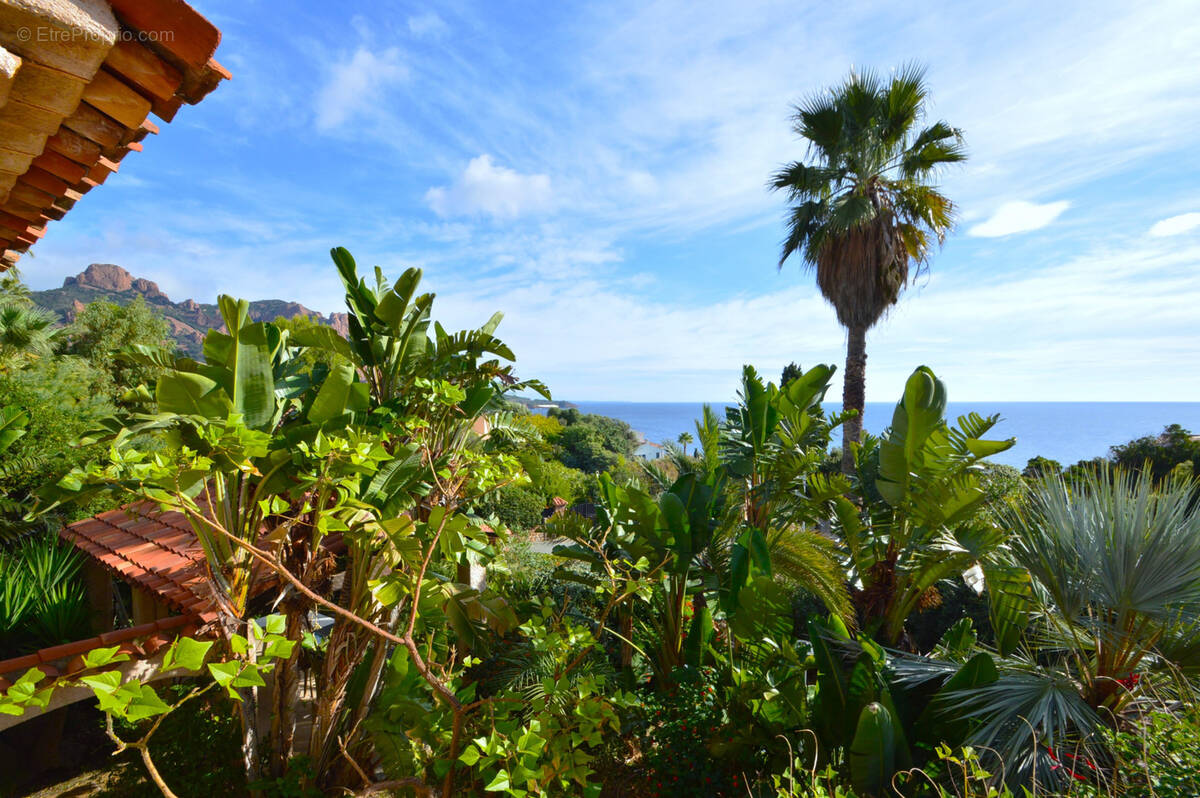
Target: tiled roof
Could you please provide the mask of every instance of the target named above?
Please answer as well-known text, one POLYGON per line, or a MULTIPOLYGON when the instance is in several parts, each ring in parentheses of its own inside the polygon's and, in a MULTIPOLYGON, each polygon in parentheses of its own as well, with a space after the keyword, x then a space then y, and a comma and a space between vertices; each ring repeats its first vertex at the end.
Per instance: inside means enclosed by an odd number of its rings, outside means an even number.
POLYGON ((214 25, 181 0, 23 0, 19 3, 0 2, 0 272, 4 271, 45 234, 48 221, 62 219, 81 197, 117 170, 127 152, 142 150, 142 138, 159 131, 148 114, 170 123, 183 103, 196 104, 231 74, 212 57, 222 36, 214 25))
POLYGON ((216 617, 216 607, 209 583, 203 550, 187 519, 179 512, 164 512, 149 503, 140 503, 100 514, 65 527, 60 534, 103 565, 116 576, 151 593, 160 601, 184 613, 198 615, 206 623, 216 617))
POLYGON ((95 649, 119 645, 121 653, 128 654, 132 660, 156 654, 176 636, 193 636, 197 631, 198 618, 189 615, 164 618, 141 625, 116 630, 83 640, 42 649, 27 655, 0 661, 0 693, 5 690, 28 669, 36 667, 42 670, 48 680, 75 673, 83 669, 83 655, 95 649))

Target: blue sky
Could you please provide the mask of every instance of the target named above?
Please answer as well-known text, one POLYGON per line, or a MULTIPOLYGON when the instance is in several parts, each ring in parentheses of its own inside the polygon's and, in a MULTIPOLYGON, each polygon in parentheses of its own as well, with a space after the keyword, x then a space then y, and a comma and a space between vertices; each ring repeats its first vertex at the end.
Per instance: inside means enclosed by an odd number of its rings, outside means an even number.
POLYGON ((946 380, 953 400, 1200 400, 1200 68, 1200 17, 1189 3, 798 3, 794 2, 470 3, 287 3, 192 0, 225 34, 217 56, 235 75, 200 105, 186 108, 49 232, 21 268, 33 288, 53 287, 91 262, 112 262, 157 281, 172 298, 212 301, 217 293, 296 300, 327 313, 342 299, 327 249, 345 244, 365 267, 422 266, 441 320, 466 327, 504 310, 500 334, 516 351, 521 375, 541 377, 563 399, 726 400, 744 362, 773 375, 788 361, 842 363, 844 336, 808 276, 795 266, 776 271, 784 203, 763 186, 777 165, 805 154, 788 127, 790 104, 843 78, 853 66, 886 69, 913 59, 927 64, 933 115, 963 129, 972 158, 945 176, 943 189, 960 204, 960 225, 924 276, 868 338, 868 400, 893 400, 914 366, 927 363, 946 380))

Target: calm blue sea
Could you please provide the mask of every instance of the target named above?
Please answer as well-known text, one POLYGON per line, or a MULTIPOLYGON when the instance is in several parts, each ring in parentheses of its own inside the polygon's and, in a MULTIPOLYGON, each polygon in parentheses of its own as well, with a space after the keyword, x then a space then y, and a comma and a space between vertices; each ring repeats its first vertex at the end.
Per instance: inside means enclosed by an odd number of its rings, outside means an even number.
MULTIPOLYGON (((952 419, 972 410, 986 416, 997 412, 1002 418, 991 436, 997 438, 1016 437, 1017 445, 993 459, 997 462, 1023 467, 1029 458, 1040 455, 1068 464, 1106 454, 1110 446, 1146 435, 1157 434, 1168 424, 1178 423, 1200 435, 1200 402, 1178 403, 1142 403, 1011 402, 1007 403, 949 403, 947 416, 952 419)), ((682 431, 694 432, 694 422, 701 414, 702 403, 573 402, 582 412, 600 414, 624 420, 651 442, 675 440, 682 431)), ((894 403, 867 403, 864 414, 864 425, 868 431, 879 435, 890 422, 894 403)), ((713 402, 713 406, 723 418, 725 403, 713 402)), ((828 410, 839 410, 839 405, 830 404, 828 410)))

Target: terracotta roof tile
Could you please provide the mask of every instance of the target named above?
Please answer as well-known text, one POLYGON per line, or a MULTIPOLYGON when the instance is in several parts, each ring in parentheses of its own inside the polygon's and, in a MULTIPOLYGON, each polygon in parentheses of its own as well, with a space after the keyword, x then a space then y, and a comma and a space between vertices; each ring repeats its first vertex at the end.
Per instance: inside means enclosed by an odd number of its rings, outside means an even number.
POLYGON ((0 691, 7 689, 13 679, 18 678, 32 667, 37 667, 51 679, 63 674, 74 674, 84 669, 83 654, 98 648, 118 645, 118 652, 135 659, 154 654, 180 635, 192 636, 199 630, 198 623, 207 623, 213 619, 188 614, 168 617, 137 626, 112 631, 81 641, 47 648, 25 656, 0 661, 0 691), (61 668, 51 662, 60 663, 64 660, 68 660, 61 668))
POLYGON ((173 519, 150 504, 136 504, 80 521, 65 528, 62 532, 63 537, 132 584, 151 593, 161 602, 179 609, 207 610, 211 600, 207 591, 198 589, 207 585, 202 550, 194 534, 190 535, 169 523, 173 519))
POLYGON ((0 104, 0 149, 8 158, 0 176, 0 211, 27 220, 31 225, 0 224, 0 272, 11 267, 44 233, 45 219, 61 219, 88 190, 102 183, 129 151, 142 151, 141 140, 159 129, 147 116, 152 112, 168 123, 184 103, 196 104, 231 74, 213 58, 222 35, 218 29, 183 0, 108 0, 115 16, 97 24, 95 42, 90 38, 81 51, 78 41, 38 40, 24 44, 20 52, 22 62, 6 102, 0 104), (97 166, 100 155, 109 161, 97 166))

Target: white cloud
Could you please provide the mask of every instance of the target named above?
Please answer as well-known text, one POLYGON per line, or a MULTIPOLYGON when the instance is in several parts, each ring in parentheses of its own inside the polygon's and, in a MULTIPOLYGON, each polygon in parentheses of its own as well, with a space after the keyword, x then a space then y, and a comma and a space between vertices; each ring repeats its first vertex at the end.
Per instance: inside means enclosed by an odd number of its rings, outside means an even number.
POLYGON ((441 217, 464 216, 483 214, 500 219, 512 219, 527 213, 549 209, 553 197, 549 175, 541 174, 522 174, 510 168, 493 164, 491 155, 483 154, 471 160, 463 172, 451 186, 429 188, 424 198, 429 207, 441 217))
POLYGON ((382 94, 389 87, 408 80, 409 72, 398 49, 392 48, 376 53, 361 46, 349 60, 332 65, 327 81, 316 94, 316 123, 319 130, 327 131, 340 127, 353 116, 373 110, 376 105, 382 102, 382 94))
POLYGON ((408 18, 407 23, 410 33, 417 37, 440 37, 449 31, 449 27, 445 21, 433 11, 429 11, 408 18))
POLYGON ((969 235, 980 237, 998 237, 1040 229, 1050 224, 1071 205, 1067 200, 1041 204, 1024 201, 1010 201, 1001 205, 989 219, 970 228, 969 235))
POLYGON ((1163 219, 1153 225, 1149 231, 1149 235, 1155 237, 1162 237, 1178 235, 1188 232, 1200 226, 1200 212, 1191 212, 1163 219))

